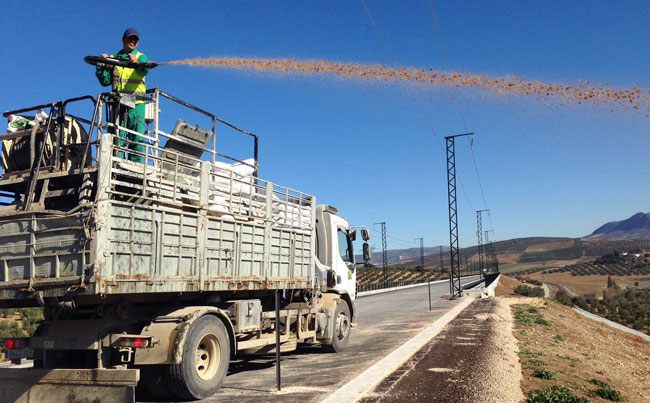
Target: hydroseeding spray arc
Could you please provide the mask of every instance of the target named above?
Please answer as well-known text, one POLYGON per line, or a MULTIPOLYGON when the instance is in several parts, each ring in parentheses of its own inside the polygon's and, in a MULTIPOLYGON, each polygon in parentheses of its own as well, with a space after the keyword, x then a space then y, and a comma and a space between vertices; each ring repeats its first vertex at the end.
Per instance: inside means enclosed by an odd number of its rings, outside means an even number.
MULTIPOLYGON (((367 65, 354 63, 331 62, 324 60, 274 59, 252 58, 218 57, 216 58, 200 58, 148 63, 150 68, 159 65, 198 65, 286 74, 317 75, 333 75, 342 79, 358 79, 373 82, 411 82, 430 87, 464 87, 482 90, 502 96, 533 96, 539 99, 557 99, 564 102, 589 103, 600 105, 614 105, 628 109, 644 110, 647 116, 650 112, 650 91, 634 86, 630 88, 613 88, 600 83, 585 81, 580 81, 576 86, 562 83, 547 83, 535 80, 530 80, 514 75, 496 77, 481 74, 439 71, 431 68, 391 67, 380 64, 367 65)), ((98 57, 85 57, 86 61, 94 65, 89 59, 98 57)))

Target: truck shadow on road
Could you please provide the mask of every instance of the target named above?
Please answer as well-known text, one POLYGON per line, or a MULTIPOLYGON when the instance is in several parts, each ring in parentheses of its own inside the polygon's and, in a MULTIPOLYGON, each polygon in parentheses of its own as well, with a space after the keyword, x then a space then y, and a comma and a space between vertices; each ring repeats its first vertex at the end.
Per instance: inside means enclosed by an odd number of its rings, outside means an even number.
MULTIPOLYGON (((266 354, 238 357, 230 362, 225 385, 220 389, 225 390, 271 393, 275 391, 274 386, 267 389, 240 386, 228 385, 228 377, 235 375, 242 372, 246 372, 255 377, 255 371, 264 371, 275 367, 276 363, 274 354, 266 354)), ((289 352, 285 352, 281 354, 281 365, 300 359, 301 356, 308 355, 324 354, 328 355, 332 354, 320 345, 304 344, 299 344, 296 350, 289 352)), ((157 402, 161 400, 151 397, 144 388, 139 386, 136 391, 136 401, 141 402, 157 402)), ((174 402, 183 400, 168 400, 174 402)))
MULTIPOLYGON (((262 370, 275 367, 275 354, 264 354, 266 355, 246 356, 242 356, 241 358, 231 361, 229 367, 228 376, 243 372, 262 370)), ((301 355, 327 354, 331 354, 330 352, 324 349, 319 345, 299 344, 296 350, 289 352, 285 352, 281 354, 281 363, 297 360, 301 355)))

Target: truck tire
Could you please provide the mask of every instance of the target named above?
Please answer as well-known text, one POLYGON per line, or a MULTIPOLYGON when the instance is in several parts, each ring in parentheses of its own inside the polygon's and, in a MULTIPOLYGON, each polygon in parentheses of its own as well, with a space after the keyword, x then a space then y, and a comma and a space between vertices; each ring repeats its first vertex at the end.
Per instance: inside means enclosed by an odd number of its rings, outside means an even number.
POLYGON ((166 399, 172 398, 173 394, 167 380, 168 365, 149 365, 141 367, 142 379, 145 389, 153 398, 166 399))
POLYGON ((200 318, 193 323, 184 344, 183 349, 181 363, 169 365, 168 379, 171 390, 178 398, 192 400, 204 399, 216 393, 224 381, 229 366, 230 352, 230 345, 227 331, 223 323, 216 317, 209 314, 200 318))
POLYGON ((334 332, 331 345, 325 345, 324 347, 328 352, 336 353, 344 350, 348 343, 351 327, 351 323, 350 310, 346 301, 342 301, 337 304, 334 315, 334 332))

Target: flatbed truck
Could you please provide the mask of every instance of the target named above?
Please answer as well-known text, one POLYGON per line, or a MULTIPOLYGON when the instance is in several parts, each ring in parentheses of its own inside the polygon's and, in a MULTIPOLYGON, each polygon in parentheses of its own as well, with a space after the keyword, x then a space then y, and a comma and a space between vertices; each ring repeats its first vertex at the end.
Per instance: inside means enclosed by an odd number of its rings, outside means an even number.
MULTIPOLYGON (((31 337, 3 339, 4 354, 16 364, 27 358, 33 359, 33 368, 0 368, 0 401, 132 401, 137 383, 157 399, 203 399, 216 393, 224 381, 230 360, 241 355, 266 354, 295 350, 298 343, 315 343, 334 353, 346 348, 355 319, 356 277, 353 244, 357 232, 332 206, 316 204, 315 196, 258 178, 258 136, 157 88, 146 92, 146 133, 135 133, 123 126, 119 94, 108 92, 4 112, 10 123, 20 117, 24 124, 0 136, 2 143, 2 174, 0 178, 0 308, 43 307, 44 319, 31 337), (217 136, 221 129, 250 138, 254 144, 253 157, 242 161, 219 152, 217 136), (207 122, 205 129, 182 118, 173 123, 161 110, 175 111, 207 122), (93 114, 72 114, 79 109, 93 114)), ((364 243, 364 257, 369 258, 368 242, 364 243)), ((370 232, 359 228, 365 242, 370 232)))

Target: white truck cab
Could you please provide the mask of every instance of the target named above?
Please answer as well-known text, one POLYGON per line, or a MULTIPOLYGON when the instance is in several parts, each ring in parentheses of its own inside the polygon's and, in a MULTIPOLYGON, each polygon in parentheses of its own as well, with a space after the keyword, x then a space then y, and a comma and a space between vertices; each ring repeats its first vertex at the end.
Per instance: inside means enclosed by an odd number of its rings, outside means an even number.
MULTIPOLYGON (((350 302, 356 300, 356 264, 353 243, 356 239, 356 231, 343 217, 339 216, 336 208, 330 205, 316 205, 316 253, 318 261, 321 265, 320 272, 321 290, 336 292, 346 299, 345 295, 349 296, 350 302)), ((369 260, 369 249, 366 242, 364 246, 364 260, 369 260)), ((366 228, 361 230, 364 241, 370 238, 366 228)))

